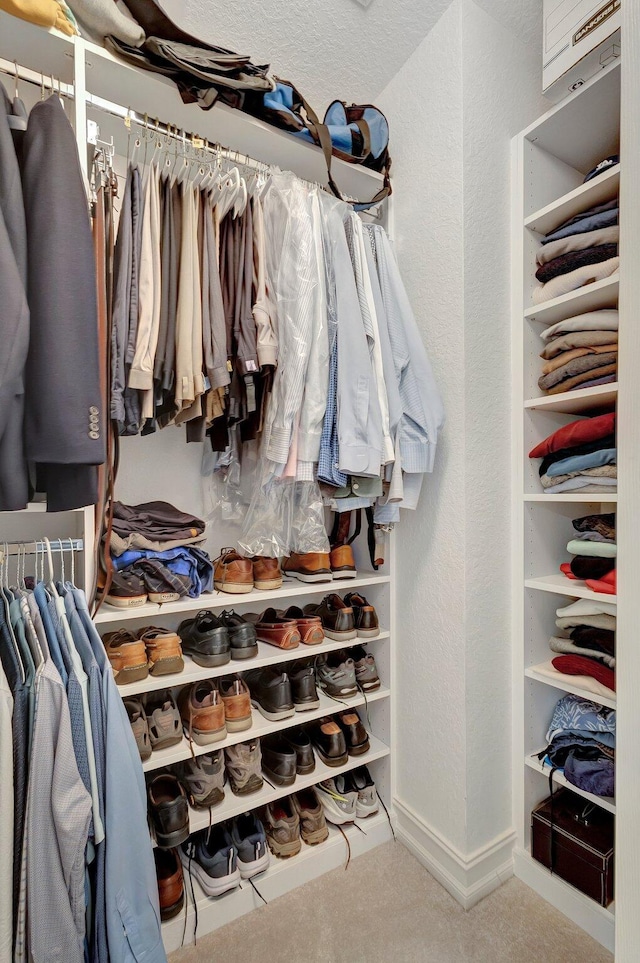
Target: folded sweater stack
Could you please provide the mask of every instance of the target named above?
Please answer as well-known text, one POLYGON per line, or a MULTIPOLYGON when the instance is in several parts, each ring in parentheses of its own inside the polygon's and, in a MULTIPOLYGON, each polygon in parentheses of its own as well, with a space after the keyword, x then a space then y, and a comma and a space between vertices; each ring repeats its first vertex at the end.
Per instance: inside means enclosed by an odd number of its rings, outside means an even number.
POLYGON ((590 312, 560 321, 543 331, 541 337, 545 345, 540 355, 544 362, 538 384, 542 391, 552 394, 614 382, 617 376, 618 340, 618 311, 614 309, 603 309, 590 312))
POLYGON ((575 290, 585 285, 614 275, 619 269, 618 244, 619 236, 618 219, 619 211, 617 198, 593 207, 569 219, 543 238, 537 257, 538 269, 535 276, 540 283, 533 291, 533 304, 540 304, 575 290))
POLYGON ((560 569, 569 579, 582 580, 592 591, 608 594, 616 594, 616 567, 617 546, 615 542, 615 515, 611 513, 585 516, 574 520, 573 525, 577 535, 567 543, 567 551, 574 556, 571 562, 561 564, 560 569), (606 528, 607 536, 602 534, 606 528))
POLYGON ((580 599, 556 610, 556 633, 550 638, 549 647, 555 655, 549 664, 540 668, 549 675, 557 678, 558 673, 572 677, 572 683, 596 695, 610 697, 615 688, 615 651, 616 605, 605 602, 580 599))
POLYGON ((565 778, 579 789, 603 797, 614 797, 615 775, 616 711, 572 694, 562 697, 555 706, 547 736, 547 747, 540 755, 547 765, 564 772, 565 778))
POLYGON ((572 491, 607 493, 617 491, 617 453, 615 435, 615 412, 588 418, 579 419, 559 429, 531 450, 528 457, 542 459, 539 469, 540 480, 545 493, 550 494, 572 491))

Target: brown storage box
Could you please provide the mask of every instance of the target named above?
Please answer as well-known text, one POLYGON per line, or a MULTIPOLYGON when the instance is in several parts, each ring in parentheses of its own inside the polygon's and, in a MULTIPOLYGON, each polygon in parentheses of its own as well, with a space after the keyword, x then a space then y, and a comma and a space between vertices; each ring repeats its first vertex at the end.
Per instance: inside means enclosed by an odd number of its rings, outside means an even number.
POLYGON ((553 797, 553 816, 550 796, 533 810, 531 817, 532 841, 532 856, 560 877, 605 907, 614 899, 614 816, 598 806, 591 807, 587 800, 567 790, 558 790, 553 797), (588 810, 587 815, 583 818, 586 806, 588 810))

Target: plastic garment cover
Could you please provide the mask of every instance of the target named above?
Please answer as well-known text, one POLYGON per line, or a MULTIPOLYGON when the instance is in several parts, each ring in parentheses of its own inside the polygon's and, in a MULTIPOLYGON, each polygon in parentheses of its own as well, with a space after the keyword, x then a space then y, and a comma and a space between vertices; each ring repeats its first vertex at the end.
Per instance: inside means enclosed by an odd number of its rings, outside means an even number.
POLYGON ((239 522, 245 517, 246 505, 241 486, 241 470, 236 431, 232 429, 229 433, 232 444, 223 452, 214 452, 206 445, 204 446, 201 470, 203 494, 204 515, 207 521, 225 522, 239 522))
POLYGON ((329 553, 329 542, 325 527, 323 502, 317 482, 309 480, 304 481, 285 476, 279 476, 272 472, 270 476, 263 474, 260 484, 256 485, 253 498, 245 519, 239 543, 240 551, 248 556, 284 557, 294 552, 303 553, 329 553))

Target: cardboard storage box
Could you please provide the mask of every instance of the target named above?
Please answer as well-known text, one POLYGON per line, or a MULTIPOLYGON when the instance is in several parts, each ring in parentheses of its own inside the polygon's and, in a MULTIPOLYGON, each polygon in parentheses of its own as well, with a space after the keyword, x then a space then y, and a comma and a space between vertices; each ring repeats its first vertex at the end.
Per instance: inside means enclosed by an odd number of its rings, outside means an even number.
POLYGON ((587 802, 584 798, 566 790, 559 790, 540 804, 533 810, 531 818, 532 842, 532 856, 554 873, 605 907, 613 900, 614 880, 614 816, 607 811, 587 802))
POLYGON ((585 82, 598 71, 620 56, 621 0, 547 0, 543 0, 543 93, 554 101, 560 100, 585 82))

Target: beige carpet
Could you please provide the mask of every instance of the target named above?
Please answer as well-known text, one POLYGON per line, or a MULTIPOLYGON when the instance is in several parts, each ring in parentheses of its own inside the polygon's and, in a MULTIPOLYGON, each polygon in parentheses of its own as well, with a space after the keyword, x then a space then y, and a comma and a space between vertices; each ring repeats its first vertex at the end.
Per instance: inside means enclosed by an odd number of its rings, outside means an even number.
POLYGON ((549 963, 612 963, 614 957, 519 881, 513 879, 467 912, 435 881, 400 843, 389 843, 353 861, 347 871, 337 869, 264 906, 199 940, 197 946, 182 949, 170 957, 171 963, 309 963, 549 963))

